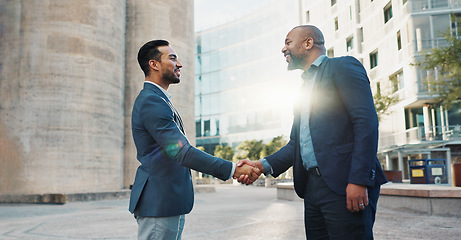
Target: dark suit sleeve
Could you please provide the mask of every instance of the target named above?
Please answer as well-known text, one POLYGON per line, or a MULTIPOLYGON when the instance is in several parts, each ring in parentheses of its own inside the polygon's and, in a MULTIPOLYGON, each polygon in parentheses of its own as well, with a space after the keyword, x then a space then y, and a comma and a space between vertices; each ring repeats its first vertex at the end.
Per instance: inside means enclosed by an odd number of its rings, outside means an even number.
POLYGON ((354 148, 352 154, 352 158, 348 181, 350 183, 370 186, 374 183, 373 181, 376 165, 376 158, 378 139, 378 121, 376 111, 374 105, 369 81, 365 70, 359 61, 352 57, 344 57, 336 66, 337 71, 334 77, 337 90, 348 113, 352 123, 354 138, 354 148))
POLYGON ((173 117, 173 112, 166 102, 158 96, 153 95, 146 98, 141 107, 141 120, 143 124, 153 138, 170 159, 176 161, 182 166, 186 167, 208 174, 210 174, 222 180, 226 180, 229 179, 232 169, 232 163, 223 159, 212 156, 191 146, 187 139, 179 129, 173 117))
POLYGON ((266 159, 271 166, 273 171, 272 175, 273 177, 277 177, 281 174, 288 170, 293 164, 294 160, 295 144, 295 138, 294 127, 293 125, 292 130, 292 131, 290 135, 290 141, 283 147, 278 151, 271 155, 266 157, 266 159))

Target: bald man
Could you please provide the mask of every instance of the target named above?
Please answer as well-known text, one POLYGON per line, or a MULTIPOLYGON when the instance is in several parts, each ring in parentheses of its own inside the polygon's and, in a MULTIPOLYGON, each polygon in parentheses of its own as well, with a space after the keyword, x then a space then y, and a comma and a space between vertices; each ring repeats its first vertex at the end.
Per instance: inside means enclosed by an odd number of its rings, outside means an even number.
POLYGON ((366 71, 360 62, 352 57, 327 58, 325 52, 323 33, 316 27, 311 25, 296 26, 286 35, 285 44, 282 50, 288 64, 288 70, 300 69, 304 71, 302 75, 304 83, 300 91, 300 100, 294 111, 294 120, 289 143, 277 152, 254 163, 264 173, 277 177, 293 165, 295 190, 298 196, 304 199, 305 209, 305 221, 306 239, 373 239, 372 227, 374 223, 377 203, 381 185, 387 182, 377 157, 378 129, 378 120, 366 71))

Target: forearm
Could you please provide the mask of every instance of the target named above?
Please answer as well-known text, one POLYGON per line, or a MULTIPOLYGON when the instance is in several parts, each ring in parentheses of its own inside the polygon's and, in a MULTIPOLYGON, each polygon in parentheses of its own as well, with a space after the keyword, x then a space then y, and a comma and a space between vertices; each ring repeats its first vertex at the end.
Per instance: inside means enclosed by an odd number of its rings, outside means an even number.
POLYGON ((190 168, 203 173, 209 174, 224 181, 230 178, 234 174, 235 168, 232 162, 219 158, 210 155, 191 146, 185 148, 188 148, 184 150, 186 154, 178 154, 177 158, 181 158, 177 160, 182 166, 190 168))
MULTIPOLYGON (((270 166, 272 170, 270 173, 273 177, 277 177, 281 174, 287 170, 293 165, 294 147, 295 142, 294 140, 290 140, 288 144, 275 153, 265 158, 270 166)), ((266 172, 270 171, 271 170, 265 168, 266 172)))

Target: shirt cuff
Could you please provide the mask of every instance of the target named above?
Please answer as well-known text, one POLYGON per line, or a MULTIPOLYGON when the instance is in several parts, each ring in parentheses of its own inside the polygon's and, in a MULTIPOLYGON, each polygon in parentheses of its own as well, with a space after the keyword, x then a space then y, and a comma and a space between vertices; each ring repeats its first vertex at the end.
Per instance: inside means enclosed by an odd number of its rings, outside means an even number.
POLYGON ((229 179, 232 179, 235 172, 236 167, 236 163, 232 163, 232 168, 231 173, 229 179))
POLYGON ((273 170, 271 166, 265 158, 264 158, 260 160, 259 160, 264 168, 265 173, 264 171, 264 173, 266 176, 269 175, 273 174, 273 170))

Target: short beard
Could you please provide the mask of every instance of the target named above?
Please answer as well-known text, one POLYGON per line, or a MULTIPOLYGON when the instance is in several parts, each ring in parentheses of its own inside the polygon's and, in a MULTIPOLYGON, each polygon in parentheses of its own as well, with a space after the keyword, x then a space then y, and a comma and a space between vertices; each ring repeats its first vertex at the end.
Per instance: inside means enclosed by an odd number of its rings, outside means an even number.
POLYGON ((180 79, 173 73, 175 72, 165 72, 167 73, 163 73, 162 77, 164 77, 162 78, 171 84, 176 84, 180 82, 180 79))
POLYGON ((290 54, 291 61, 288 65, 287 68, 288 70, 303 69, 303 60, 305 59, 290 54))

